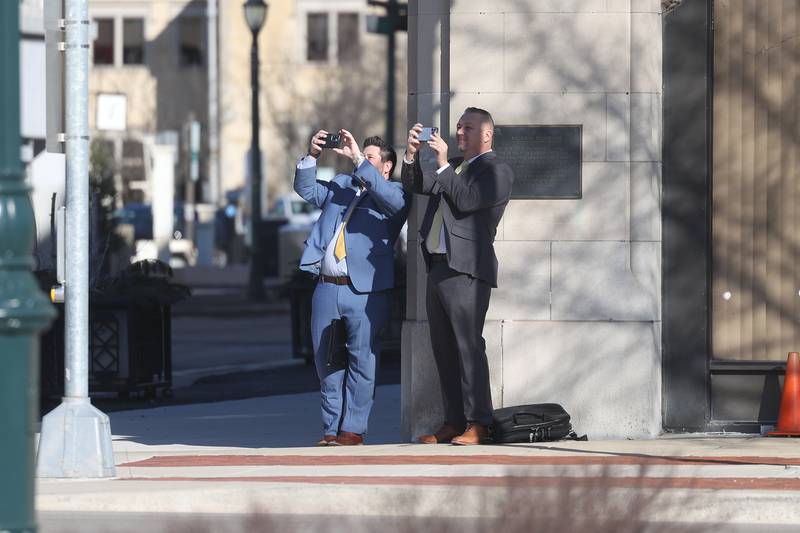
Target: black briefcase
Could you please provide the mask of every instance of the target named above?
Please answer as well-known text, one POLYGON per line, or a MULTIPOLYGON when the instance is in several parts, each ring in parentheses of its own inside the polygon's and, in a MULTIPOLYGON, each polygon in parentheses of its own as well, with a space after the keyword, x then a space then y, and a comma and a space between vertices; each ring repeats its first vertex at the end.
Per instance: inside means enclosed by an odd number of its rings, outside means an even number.
POLYGON ((327 338, 326 355, 326 367, 330 370, 339 370, 347 367, 349 354, 346 346, 347 332, 344 319, 333 319, 330 326, 327 338))
POLYGON ((570 420, 570 416, 560 404, 546 403, 501 408, 493 411, 493 419, 492 440, 496 443, 528 443, 552 441, 565 439, 578 440, 588 440, 586 436, 578 437, 573 430, 570 420))

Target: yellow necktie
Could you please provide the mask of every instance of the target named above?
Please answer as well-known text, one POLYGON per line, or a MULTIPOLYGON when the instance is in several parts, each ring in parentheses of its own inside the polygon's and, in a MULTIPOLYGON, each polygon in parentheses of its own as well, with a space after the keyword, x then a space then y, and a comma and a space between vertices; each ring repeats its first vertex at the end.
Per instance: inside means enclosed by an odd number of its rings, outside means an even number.
POLYGON ((346 255, 346 251, 344 237, 344 228, 347 223, 344 223, 340 232, 337 239, 334 250, 334 256, 337 261, 341 261, 346 255))
MULTIPOLYGON (((442 205, 443 199, 440 199, 439 205, 434 215, 431 227, 426 240, 426 247, 429 252, 433 253, 439 248, 441 231, 443 223, 442 205)), ((455 170, 455 174, 459 174, 469 165, 465 159, 455 170)))
MULTIPOLYGON (((355 205, 352 205, 347 214, 343 223, 335 244, 334 251, 334 256, 338 262, 346 257, 345 236, 345 228, 354 210, 355 205)), ((359 195, 353 200, 354 204, 358 203, 363 195, 359 195)))

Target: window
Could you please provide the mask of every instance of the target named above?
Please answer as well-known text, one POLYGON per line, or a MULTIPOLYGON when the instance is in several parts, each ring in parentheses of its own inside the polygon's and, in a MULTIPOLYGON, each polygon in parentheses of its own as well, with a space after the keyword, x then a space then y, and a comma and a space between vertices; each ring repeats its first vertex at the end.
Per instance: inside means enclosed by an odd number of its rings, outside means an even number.
POLYGON ((114 20, 109 18, 94 19, 97 26, 97 36, 93 44, 93 63, 96 65, 112 65, 114 62, 114 20))
POLYGON ((307 16, 307 59, 310 61, 327 61, 328 57, 328 17, 326 13, 309 13, 307 16))
POLYGON ((180 48, 180 57, 179 61, 181 66, 202 66, 204 63, 205 49, 205 19, 200 17, 187 17, 179 18, 180 48))
POLYGON ((123 20, 123 64, 129 65, 144 64, 144 21, 140 18, 127 18, 123 20))
POLYGON ((338 58, 339 62, 349 62, 358 61, 360 57, 359 28, 359 15, 356 13, 339 13, 337 30, 338 36, 338 58))

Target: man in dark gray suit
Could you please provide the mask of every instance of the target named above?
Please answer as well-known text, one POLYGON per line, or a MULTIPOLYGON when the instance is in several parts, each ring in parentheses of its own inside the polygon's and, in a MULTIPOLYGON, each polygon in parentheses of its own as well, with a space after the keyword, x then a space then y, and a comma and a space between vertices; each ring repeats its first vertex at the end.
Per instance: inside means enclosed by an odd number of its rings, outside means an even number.
POLYGON ((421 443, 479 444, 487 438, 492 416, 489 370, 482 332, 492 287, 497 287, 498 262, 493 247, 497 227, 510 197, 514 172, 492 152, 494 125, 491 115, 485 110, 469 106, 458 122, 455 137, 463 157, 448 160, 448 145, 435 133, 427 143, 436 155, 436 169, 422 170, 417 155, 420 145, 421 123, 410 129, 402 171, 404 183, 417 193, 429 196, 428 207, 419 231, 422 251, 428 271, 426 302, 432 346, 442 389, 445 413, 444 423, 436 433, 419 437, 421 443))

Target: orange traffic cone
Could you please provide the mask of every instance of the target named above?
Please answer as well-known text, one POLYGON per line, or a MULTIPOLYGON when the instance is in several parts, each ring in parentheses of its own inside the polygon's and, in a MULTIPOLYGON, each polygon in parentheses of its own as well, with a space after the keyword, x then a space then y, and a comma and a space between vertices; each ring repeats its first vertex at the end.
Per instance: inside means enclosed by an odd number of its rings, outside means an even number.
POLYGON ((767 436, 796 437, 800 437, 800 354, 791 351, 788 355, 778 422, 776 430, 767 434, 767 436))

